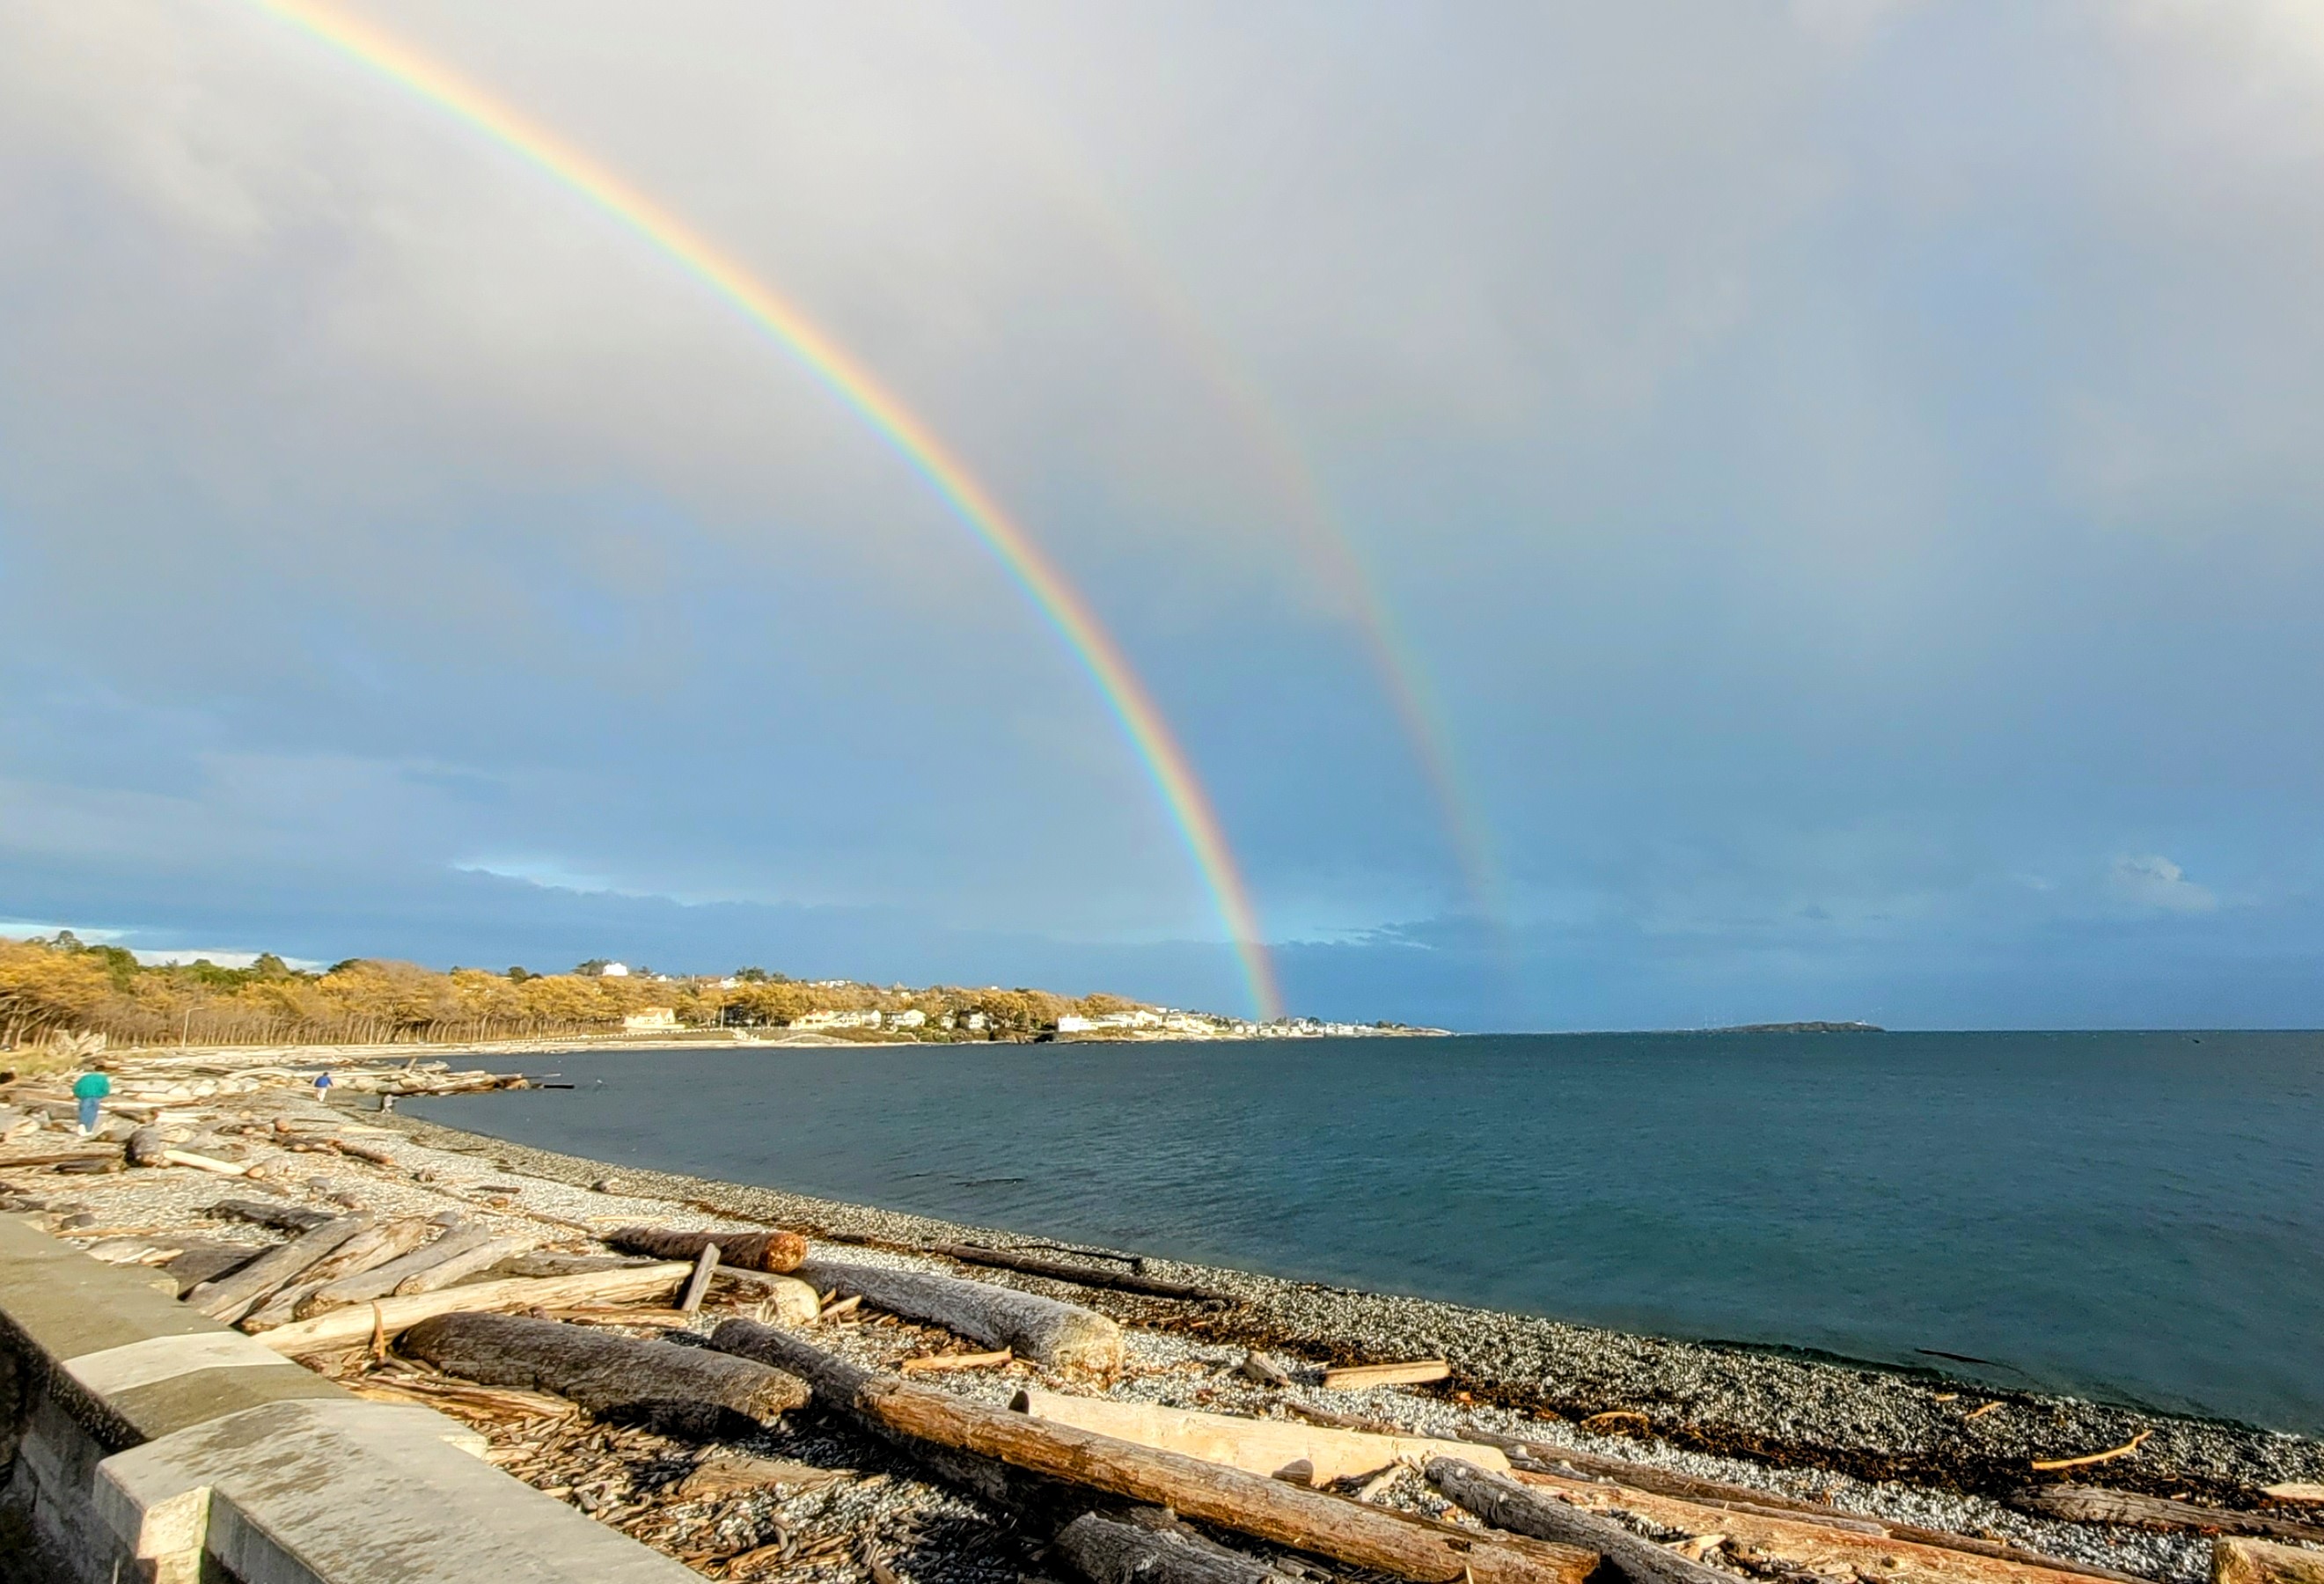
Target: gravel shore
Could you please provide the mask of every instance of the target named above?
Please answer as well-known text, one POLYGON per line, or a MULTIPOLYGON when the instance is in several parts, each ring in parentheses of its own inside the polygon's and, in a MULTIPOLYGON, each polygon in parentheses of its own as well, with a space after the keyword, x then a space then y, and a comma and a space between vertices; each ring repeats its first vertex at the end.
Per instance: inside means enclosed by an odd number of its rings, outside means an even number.
MULTIPOLYGON (((1142 1368, 1113 1395, 1226 1412, 1261 1412, 1274 1397, 1231 1373, 1251 1346, 1314 1366, 1443 1356, 1455 1374, 1440 1386, 1351 1393, 1296 1385, 1288 1393, 1335 1409, 1451 1437, 1465 1427, 1577 1448, 1812 1500, 1871 1516, 2016 1543, 2054 1556, 2165 1579, 2207 1578, 2210 1546, 2204 1537, 2059 1522, 2016 1512, 2000 1499, 2029 1483, 2033 1460, 2082 1455, 2145 1437, 2136 1457, 2104 1466, 2104 1482, 2116 1487, 2247 1507, 2260 1486, 2324 1482, 2324 1444, 2297 1436, 2032 1393, 1997 1393, 1932 1372, 1904 1372, 1618 1332, 1415 1298, 1287 1281, 1259 1274, 1145 1257, 1145 1273, 1231 1294, 1237 1304, 1216 1312, 982 1267, 977 1277, 1081 1303, 1130 1325, 1142 1368), (1635 1414, 1595 1432, 1582 1422, 1616 1412, 1635 1414)), ((604 1205, 591 1185, 616 1175, 624 1191, 684 1205, 710 1225, 720 1216, 773 1222, 854 1248, 846 1257, 940 1270, 955 1266, 909 1251, 942 1241, 1047 1248, 1010 1232, 682 1174, 606 1165, 392 1113, 381 1119, 417 1143, 563 1187, 567 1215, 604 1205)), ((1013 1386, 961 1378, 953 1388, 1005 1396, 1013 1386)))
MULTIPOLYGON (((580 1254, 623 1221, 698 1228, 778 1225, 807 1234, 819 1256, 962 1275, 1067 1300, 1111 1315, 1126 1328, 1127 1365, 1108 1380, 1051 1371, 1024 1360, 923 1378, 961 1395, 1002 1404, 1027 1385, 1264 1418, 1300 1405, 1447 1438, 1499 1435, 1727 1483, 2173 1584, 2209 1578, 2212 1546, 2203 1533, 2052 1521, 2008 1505, 2041 1460, 2138 1445, 2082 1477, 2114 1487, 2251 1509, 2269 1484, 2324 1484, 2324 1445, 2305 1438, 2036 1394, 1998 1394, 1943 1377, 1621 1333, 1540 1319, 1101 1250, 1149 1275, 1227 1296, 1224 1304, 1148 1297, 954 1261, 923 1250, 944 1242, 1052 1249, 1007 1231, 541 1151, 421 1119, 345 1092, 327 1104, 288 1075, 182 1101, 184 1144, 255 1165, 268 1193, 292 1203, 548 1231, 549 1248, 580 1254), (1427 1386, 1325 1390, 1322 1366, 1443 1357, 1452 1378, 1427 1386), (1265 1387, 1237 1370, 1254 1347, 1291 1367, 1292 1385, 1265 1387), (327 1137, 388 1155, 383 1162, 298 1140, 327 1137)), ((811 1412, 718 1447, 670 1440, 643 1426, 606 1425, 547 1400, 475 1409, 496 1464, 715 1578, 809 1577, 885 1584, 1003 1584, 1056 1572, 1010 1515, 931 1480, 895 1450, 811 1412), (699 1489, 701 1473, 724 1456, 761 1460, 736 1489, 699 1489)), ((235 1182, 179 1168, 93 1174, 12 1174, 0 1158, 0 1197, 102 1257, 156 1263, 139 1245, 262 1244, 282 1236, 217 1214, 235 1182)), ((877 1370, 964 1347, 948 1331, 866 1310, 818 1322, 816 1344, 877 1370)), ((308 1362, 370 1394, 410 1393, 458 1414, 457 1386, 417 1366, 355 1350, 308 1362)), ((1371 1494, 1385 1505, 1471 1523, 1410 1472, 1371 1494)), ((751 1293, 721 1289, 689 1329, 650 1333, 697 1341, 720 1318, 755 1311, 751 1293)), ((1315 1579, 1355 1577, 1277 1554, 1282 1571, 1315 1579)), ((1611 1515, 1656 1541, 1680 1537, 1618 1506, 1611 1515)))

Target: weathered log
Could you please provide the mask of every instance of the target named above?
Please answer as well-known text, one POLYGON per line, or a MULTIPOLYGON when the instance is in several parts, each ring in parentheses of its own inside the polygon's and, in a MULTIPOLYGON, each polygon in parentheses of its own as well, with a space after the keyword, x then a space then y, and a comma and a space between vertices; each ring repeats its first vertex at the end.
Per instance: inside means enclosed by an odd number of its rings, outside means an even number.
POLYGON ((966 1453, 1052 1480, 1168 1508, 1185 1517, 1425 1584, 1447 1584, 1469 1575, 1479 1584, 1582 1584, 1599 1561, 1593 1552, 1517 1537, 1482 1534, 1214 1464, 1016 1414, 891 1377, 878 1377, 801 1341, 791 1333, 735 1319, 717 1327, 711 1346, 780 1368, 809 1382, 819 1404, 914 1451, 966 1453))
POLYGON ((1204 1542, 1183 1528, 1133 1525, 1090 1512, 1068 1524, 1052 1541, 1052 1551, 1063 1556, 1089 1584, 1276 1584, 1281 1577, 1259 1561, 1204 1542))
POLYGON ((44 1166, 54 1167, 106 1162, 118 1163, 122 1157, 121 1147, 96 1146, 8 1157, 0 1160, 0 1169, 44 1166))
POLYGON ((1003 1349, 990 1352, 924 1355, 904 1358, 897 1366, 899 1374, 943 1373, 1001 1367, 1012 1361, 1013 1354, 1009 1349, 1003 1349))
POLYGON ((265 1248, 211 1240, 172 1238, 172 1241, 181 1246, 182 1253, 161 1268, 178 1282, 180 1298, 203 1283, 231 1274, 265 1254, 265 1248))
POLYGON ((149 1125, 138 1128, 130 1136, 125 1147, 125 1156, 130 1165, 142 1167, 155 1167, 165 1164, 166 1140, 160 1128, 149 1125))
POLYGON ((2010 1497, 2010 1505, 2046 1516, 2073 1521, 2131 1525, 2170 1530, 2198 1530, 2218 1533, 2254 1535, 2284 1541, 2324 1543, 2324 1526, 2257 1512, 2244 1512, 2152 1497, 2126 1491, 2068 1484, 2029 1487, 2010 1497))
POLYGON ((331 1213, 287 1204, 271 1203, 263 1201, 227 1200, 212 1206, 205 1213, 214 1217, 224 1217, 295 1232, 304 1232, 336 1219, 331 1213))
POLYGON ((750 1288, 761 1294, 761 1315, 770 1314, 788 1323, 802 1324, 815 1322, 820 1311, 819 1294, 811 1285, 789 1275, 743 1270, 722 1264, 715 1274, 715 1278, 750 1288))
POLYGON ((583 1274, 611 1269, 632 1268, 655 1262, 645 1257, 608 1254, 581 1255, 529 1251, 504 1257, 496 1263, 495 1275, 533 1278, 583 1274))
MULTIPOLYGON (((404 1218, 377 1226, 356 1237, 308 1274, 314 1288, 300 1299, 296 1312, 301 1317, 321 1312, 355 1300, 334 1295, 346 1285, 364 1283, 420 1248, 432 1229, 431 1223, 417 1218, 404 1218)), ((374 1285, 362 1294, 365 1298, 383 1294, 387 1289, 374 1285)))
POLYGON ((209 1156, 167 1147, 161 1152, 163 1163, 186 1166, 215 1174, 239 1177, 247 1174, 252 1169, 248 1164, 226 1161, 209 1156))
POLYGON ((2214 1543, 2211 1577, 2214 1584, 2324 1584, 2324 1556, 2290 1546, 2254 1539, 2221 1538, 2214 1543))
POLYGON ((1120 1367, 1123 1345, 1120 1328, 1112 1320, 1076 1305, 989 1284, 926 1273, 822 1260, 803 1262, 797 1273, 820 1290, 837 1289, 891 1312, 938 1324, 990 1347, 1008 1347, 1021 1356, 1049 1366, 1076 1366, 1110 1372, 1120 1367))
POLYGON ((684 1313, 692 1314, 698 1311, 720 1261, 722 1250, 718 1242, 706 1242, 697 1254, 693 1271, 684 1287, 676 1307, 684 1313))
MULTIPOLYGON (((1529 1441, 1464 1426, 1457 1433, 1462 1438, 1504 1450, 1521 1479, 1536 1474, 1617 1486, 1725 1511, 1780 1517, 1862 1532, 1878 1532, 1902 1541, 2131 1584, 2140 1584, 2135 1575, 2033 1552, 2001 1543, 1902 1523, 1875 1522, 1830 1507, 1757 1487, 1704 1479, 1662 1468, 1539 1441, 1529 1441)), ((1302 1414, 1314 1411, 1294 1400, 1286 1404, 1302 1414)))
POLYGON ((857 1471, 727 1451, 706 1456, 677 1485, 675 1493, 681 1501, 729 1496, 783 1485, 798 1487, 812 1487, 858 1477, 857 1471))
POLYGON ((479 1224, 452 1226, 433 1240, 363 1271, 342 1275, 318 1289, 309 1301, 313 1312, 351 1303, 364 1302, 392 1293, 400 1282, 455 1255, 492 1240, 493 1229, 479 1224))
POLYGON ((1866 1533, 1823 1518, 1745 1510, 1740 1503, 1714 1506, 1588 1480, 1519 1471, 1516 1478, 1530 1486, 1565 1492, 1583 1501, 1612 1505, 1658 1524, 1695 1535, 1719 1533, 1799 1570, 1826 1577, 1844 1577, 1859 1570, 1873 1572, 1897 1584, 2067 1584, 2068 1579, 2098 1577, 2139 1584, 2131 1575, 1954 1537, 1960 1543, 1939 1543, 1906 1536, 1904 1525, 1885 1525, 1888 1533, 1866 1533))
POLYGON ((401 1340, 401 1350, 453 1375, 491 1386, 553 1393, 605 1417, 649 1425, 662 1432, 706 1439, 728 1439, 761 1429, 809 1401, 808 1386, 794 1377, 756 1361, 700 1348, 622 1336, 582 1326, 504 1314, 465 1312, 436 1316, 411 1328, 401 1340))
POLYGON ((687 1265, 666 1263, 615 1271, 555 1278, 503 1280, 408 1295, 401 1294, 331 1312, 264 1333, 260 1340, 276 1350, 294 1355, 358 1344, 373 1334, 374 1327, 390 1336, 436 1315, 465 1312, 500 1312, 667 1296, 690 1271, 687 1265))
POLYGON ((421 1246, 434 1229, 433 1223, 420 1217, 403 1217, 380 1222, 352 1239, 307 1274, 321 1284, 371 1271, 421 1246))
POLYGON ((345 1156, 385 1167, 395 1167, 398 1164, 392 1156, 383 1150, 337 1137, 324 1141, 334 1150, 345 1156))
POLYGON ((976 1245, 935 1243, 925 1246, 925 1251, 968 1263, 1010 1269, 1083 1285, 1201 1303, 1226 1303, 1234 1302, 1229 1295, 1187 1284, 1154 1277, 1134 1270, 1115 1270, 1078 1262, 976 1245))
POLYGON ((1237 1369, 1238 1374, 1259 1385, 1283 1388, 1292 1384, 1292 1376, 1281 1364, 1268 1354, 1255 1349, 1248 1352, 1237 1369))
POLYGON ((1510 1479, 1458 1458, 1438 1456, 1425 1464, 1425 1478, 1450 1500, 1497 1528, 1595 1551, 1632 1584, 1731 1584, 1727 1576, 1640 1537, 1618 1523, 1533 1491, 1510 1479))
POLYGON ((1019 1391, 1011 1408, 1044 1420, 1235 1467, 1249 1472, 1315 1486, 1374 1474, 1404 1460, 1472 1457, 1480 1464, 1506 1472, 1508 1460, 1491 1449, 1425 1438, 1380 1435, 1282 1421, 1250 1419, 1109 1399, 1070 1396, 1036 1388, 1019 1391))
POLYGON ((188 1294, 185 1302, 200 1312, 230 1324, 374 1223, 369 1215, 348 1215, 325 1221, 226 1275, 202 1284, 188 1294))
MULTIPOLYGON (((504 1232, 456 1250, 400 1279, 392 1290, 398 1296, 422 1294, 453 1287, 470 1275, 502 1266, 539 1241, 540 1234, 530 1232, 504 1232)), ((641 1268, 635 1263, 610 1268, 641 1268)))
POLYGON ((1452 1374, 1448 1361, 1439 1358, 1377 1364, 1327 1368, 1322 1373, 1321 1384, 1326 1388, 1350 1390, 1399 1384, 1424 1384, 1446 1378, 1452 1374))
POLYGON ((780 1230, 754 1233, 723 1229, 715 1230, 678 1230, 641 1226, 622 1228, 603 1239, 612 1248, 661 1259, 692 1259, 699 1256, 704 1247, 714 1242, 720 1248, 722 1262, 738 1266, 779 1274, 796 1270, 807 1254, 806 1239, 797 1233, 780 1230))

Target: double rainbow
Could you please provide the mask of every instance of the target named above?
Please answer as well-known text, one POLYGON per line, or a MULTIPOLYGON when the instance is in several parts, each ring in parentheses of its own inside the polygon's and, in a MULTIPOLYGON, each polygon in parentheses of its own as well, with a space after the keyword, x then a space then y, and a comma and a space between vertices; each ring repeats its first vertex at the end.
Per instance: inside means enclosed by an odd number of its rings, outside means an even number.
POLYGON ((1211 892, 1217 913, 1238 953, 1252 1004, 1263 1018, 1281 1016, 1283 1003, 1250 899, 1208 796, 1140 679, 1079 593, 927 425, 881 386, 870 372, 798 309, 661 206, 518 111, 382 31, 313 0, 249 0, 497 141, 598 207, 706 285, 783 347, 924 478, 956 518, 991 551, 1086 669, 1152 780, 1211 892))

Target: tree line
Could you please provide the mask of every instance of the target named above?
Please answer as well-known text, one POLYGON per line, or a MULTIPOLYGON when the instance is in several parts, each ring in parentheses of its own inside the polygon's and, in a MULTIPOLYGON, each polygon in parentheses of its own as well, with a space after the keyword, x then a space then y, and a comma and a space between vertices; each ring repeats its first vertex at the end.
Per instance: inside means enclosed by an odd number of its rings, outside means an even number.
POLYGON ((272 953, 240 969, 209 962, 144 965, 124 948, 82 942, 64 931, 53 938, 0 942, 0 1048, 40 1044, 59 1034, 103 1034, 114 1045, 434 1042, 586 1034, 619 1030, 626 1018, 651 1008, 669 1007, 685 1027, 781 1026, 824 1012, 923 1013, 922 1037, 1022 1038, 1051 1027, 1066 1013, 1094 1017, 1130 1009, 1138 1004, 1109 994, 1070 999, 1035 989, 881 988, 862 984, 807 983, 753 967, 720 978, 605 975, 602 960, 558 974, 456 967, 443 972, 399 960, 350 959, 319 972, 297 969, 272 953))

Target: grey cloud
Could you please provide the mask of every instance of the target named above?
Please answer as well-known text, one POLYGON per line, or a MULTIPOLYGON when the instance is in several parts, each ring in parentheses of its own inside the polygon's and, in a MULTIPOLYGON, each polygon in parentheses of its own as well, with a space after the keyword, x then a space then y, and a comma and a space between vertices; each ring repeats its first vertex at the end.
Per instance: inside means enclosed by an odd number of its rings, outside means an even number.
MULTIPOLYGON (((1503 996, 1434 808, 1350 630, 1290 533, 1271 443, 1218 395, 1239 381, 1271 400, 1422 651, 1508 877, 1521 979, 1557 991, 1492 1003, 1549 1017, 1589 963, 1600 1016, 1681 1022, 1814 990, 1867 1006, 1936 960, 2030 1017, 2042 999, 1972 945, 2058 964, 2057 1007, 2089 1008, 2172 926, 2268 954, 2218 896, 2293 908, 2314 887, 2316 504, 2324 327, 2313 306, 2324 69, 2299 7, 1797 5, 1786 8, 985 7, 632 5, 421 3, 370 13, 568 133, 795 294, 950 436, 1114 623, 1204 772, 1302 982, 1350 1013, 1503 996), (2133 856, 2162 850, 2199 863, 2202 885, 2133 856)), ((364 843, 363 887, 433 896, 460 863, 602 880, 620 897, 853 908, 922 955, 1045 962, 1215 933, 1185 857, 1085 677, 921 482, 782 356, 631 235, 475 134, 249 9, 52 0, 0 16, 0 562, 16 624, 0 669, 0 879, 134 905, 273 862, 280 927, 332 914, 333 849, 364 843)), ((423 956, 449 907, 429 902, 394 927, 423 956)))

